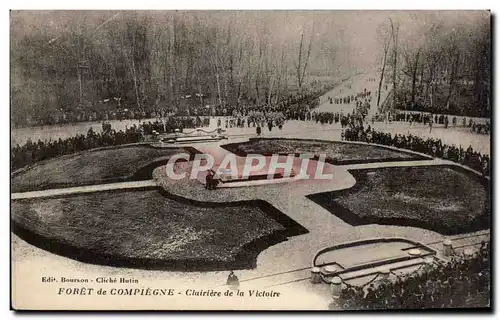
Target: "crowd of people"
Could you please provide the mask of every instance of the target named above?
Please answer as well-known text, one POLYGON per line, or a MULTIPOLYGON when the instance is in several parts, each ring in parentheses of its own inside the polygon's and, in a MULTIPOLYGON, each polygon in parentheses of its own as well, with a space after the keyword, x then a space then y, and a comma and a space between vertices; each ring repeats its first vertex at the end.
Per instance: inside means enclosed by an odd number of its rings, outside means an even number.
POLYGON ((138 108, 133 105, 127 104, 119 98, 106 99, 98 102, 95 108, 80 108, 66 109, 62 108, 44 116, 43 118, 38 118, 28 117, 23 125, 36 126, 43 125, 66 124, 81 122, 98 122, 116 120, 138 120, 180 116, 235 116, 238 114, 246 117, 248 113, 257 111, 262 112, 287 112, 290 110, 304 108, 314 108, 319 105, 319 97, 333 87, 331 85, 310 89, 304 89, 300 92, 291 94, 279 101, 275 102, 258 103, 256 100, 247 101, 239 104, 216 104, 212 105, 200 104, 198 99, 188 100, 179 107, 145 106, 138 108))
POLYGON ((463 308, 486 307, 490 306, 490 289, 491 285, 490 270, 490 249, 488 244, 483 242, 478 252, 471 257, 463 254, 454 256, 449 263, 435 261, 434 265, 426 266, 406 275, 401 275, 394 273, 387 279, 370 283, 361 287, 349 285, 342 289, 340 298, 332 303, 331 309, 358 310, 414 309, 447 308, 463 308))
MULTIPOLYGON (((475 151, 470 146, 466 149, 443 144, 441 140, 430 138, 426 139, 411 135, 396 135, 372 130, 370 126, 364 125, 372 97, 371 92, 365 88, 356 94, 327 98, 331 104, 356 103, 353 113, 335 112, 319 112, 315 109, 319 104, 319 96, 330 87, 293 94, 276 104, 238 106, 234 107, 213 106, 210 111, 203 109, 208 115, 175 116, 169 115, 165 116, 166 110, 153 109, 139 111, 129 110, 122 114, 111 114, 114 116, 137 119, 156 117, 157 121, 143 121, 138 127, 116 132, 112 130, 108 120, 103 121, 103 132, 96 138, 92 136, 89 142, 86 137, 81 135, 63 141, 59 140, 33 143, 29 142, 23 146, 17 146, 13 148, 15 163, 31 163, 27 159, 40 160, 55 155, 101 146, 112 145, 120 141, 135 142, 130 136, 136 130, 139 134, 148 136, 163 133, 171 133, 177 130, 181 131, 186 128, 196 128, 210 125, 210 115, 225 115, 217 120, 217 128, 254 127, 257 135, 261 135, 264 129, 271 131, 275 128, 282 129, 287 120, 311 121, 323 124, 340 123, 342 128, 347 128, 341 135, 346 140, 355 140, 390 145, 423 153, 461 163, 487 175, 490 170, 490 158, 475 151), (30 158, 25 153, 33 153, 30 158)), ((389 120, 421 123, 430 125, 432 130, 432 123, 449 125, 449 116, 433 115, 429 113, 413 113, 401 111, 393 111, 389 120)), ((450 119, 453 126, 461 125, 470 127, 473 132, 489 133, 490 124, 477 124, 470 118, 468 123, 465 118, 454 117, 450 119)), ((90 118, 103 119, 94 113, 90 118)), ((105 114, 104 119, 109 119, 109 115, 105 114)), ((372 117, 372 124, 376 121, 372 117)))
POLYGON ((409 134, 410 135, 399 134, 391 135, 391 133, 374 131, 369 124, 366 128, 361 124, 356 125, 352 124, 343 132, 343 138, 348 141, 359 141, 387 145, 410 150, 459 163, 469 167, 481 173, 485 176, 490 176, 490 159, 488 155, 484 155, 476 151, 470 146, 466 149, 452 145, 444 144, 441 139, 431 138, 424 138, 409 134))
POLYGON ((252 113, 259 112, 263 113, 280 112, 285 113, 292 118, 294 113, 304 109, 315 109, 320 103, 319 97, 325 92, 332 88, 330 86, 315 90, 304 90, 303 92, 290 95, 286 98, 278 102, 274 103, 256 104, 258 103, 237 105, 217 105, 213 107, 212 116, 222 116, 245 117, 252 113))
POLYGON ((366 87, 362 92, 360 92, 355 95, 353 94, 339 97, 335 97, 333 98, 329 97, 330 104, 348 104, 355 103, 357 107, 358 105, 360 106, 364 104, 369 104, 371 101, 371 91, 367 91, 366 87))
POLYGON ((157 120, 153 122, 149 121, 142 122, 140 125, 142 132, 146 135, 152 135, 154 132, 159 133, 172 133, 176 130, 183 131, 183 129, 193 128, 208 127, 210 124, 210 117, 202 117, 198 116, 194 117, 189 117, 185 116, 183 117, 168 117, 161 120, 163 121, 157 120))
POLYGON ((480 123, 476 122, 473 118, 469 118, 467 122, 467 117, 459 117, 455 116, 441 115, 419 112, 415 112, 411 113, 407 112, 393 112, 390 119, 394 121, 407 122, 411 124, 416 123, 421 123, 425 125, 433 123, 444 125, 446 129, 450 126, 457 127, 466 127, 470 128, 471 132, 483 134, 490 134, 491 126, 490 122, 480 123))
POLYGON ((270 132, 275 126, 281 130, 284 124, 288 120, 298 120, 302 121, 311 120, 312 111, 319 105, 319 95, 322 93, 314 91, 306 94, 300 94, 291 97, 277 104, 260 105, 225 108, 220 112, 215 112, 219 115, 225 116, 225 119, 218 119, 217 127, 222 128, 230 128, 237 127, 242 128, 246 126, 256 128, 256 132, 259 136, 263 129, 267 127, 270 132))
POLYGON ((202 119, 199 117, 176 117, 166 121, 144 122, 118 131, 114 130, 109 122, 102 122, 102 132, 96 132, 91 126, 86 135, 80 134, 74 137, 63 139, 45 141, 39 140, 35 142, 28 140, 25 144, 21 145, 16 144, 11 150, 11 169, 15 170, 39 161, 45 160, 53 157, 101 147, 105 147, 145 141, 148 137, 158 133, 173 133, 177 128, 180 132, 187 128, 195 128, 209 125, 208 118, 202 119))
POLYGON ((331 124, 335 123, 336 124, 340 123, 342 128, 346 127, 351 123, 361 123, 365 117, 361 114, 356 112, 352 113, 332 112, 311 112, 311 120, 312 120, 323 125, 326 124, 331 124))
POLYGON ((11 150, 11 169, 15 170, 34 163, 54 157, 95 148, 139 142, 143 140, 143 135, 137 126, 135 125, 123 131, 116 131, 112 129, 107 130, 100 133, 94 131, 91 127, 88 131, 87 135, 81 134, 70 138, 46 141, 39 140, 35 142, 28 140, 26 144, 22 145, 15 145, 11 150))
POLYGON ((267 127, 269 131, 276 127, 280 130, 282 130, 284 124, 287 119, 285 115, 281 112, 272 111, 268 112, 252 111, 245 116, 239 115, 234 116, 236 117, 225 117, 225 119, 219 118, 217 121, 217 129, 227 128, 231 128, 238 127, 236 128, 252 127, 256 129, 257 136, 262 133, 263 128, 267 127))
MULTIPOLYGON (((282 131, 284 123, 288 120, 314 121, 323 124, 341 123, 342 128, 347 128, 342 133, 342 139, 353 141, 361 141, 394 146, 403 149, 407 149, 460 163, 482 173, 488 177, 490 173, 490 157, 473 150, 471 146, 466 149, 452 145, 445 144, 439 139, 427 138, 411 135, 397 134, 393 136, 389 133, 376 131, 362 123, 366 116, 357 108, 353 113, 331 112, 318 112, 308 108, 298 107, 288 109, 284 112, 271 109, 263 111, 252 110, 244 114, 238 114, 234 117, 218 118, 217 128, 240 127, 254 127, 258 136, 266 128, 271 132, 275 127, 282 131)), ((193 117, 184 116, 180 117, 167 117, 160 120, 143 122, 125 130, 117 132, 111 129, 111 124, 106 121, 102 124, 103 133, 93 133, 88 137, 81 135, 64 140, 29 142, 22 146, 17 145, 12 149, 13 155, 13 168, 21 164, 26 164, 54 156, 92 148, 139 141, 135 134, 143 136, 165 133, 171 133, 177 130, 182 131, 183 129, 205 127, 210 125, 209 117, 191 116, 193 117), (28 157, 26 153, 32 153, 28 157)), ((395 119, 402 120, 413 119, 418 122, 434 121, 443 122, 444 118, 421 114, 414 114, 409 118, 410 114, 398 114, 395 119)))

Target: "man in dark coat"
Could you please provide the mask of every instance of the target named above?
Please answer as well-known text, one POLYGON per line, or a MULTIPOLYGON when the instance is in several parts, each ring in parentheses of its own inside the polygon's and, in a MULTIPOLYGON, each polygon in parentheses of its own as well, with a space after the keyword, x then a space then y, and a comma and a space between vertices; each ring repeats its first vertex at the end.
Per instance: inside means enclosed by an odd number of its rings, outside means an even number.
POLYGON ((218 180, 214 178, 214 174, 213 171, 209 170, 207 171, 206 180, 206 188, 209 190, 215 190, 219 182, 218 180))
POLYGON ((212 172, 209 169, 206 174, 206 179, 205 177, 206 182, 206 186, 205 187, 210 190, 211 190, 212 186, 213 177, 214 177, 212 172))
POLYGON ((226 284, 232 288, 233 289, 234 289, 238 288, 239 284, 239 280, 237 276, 235 275, 233 271, 231 271, 227 279, 227 280, 226 284))

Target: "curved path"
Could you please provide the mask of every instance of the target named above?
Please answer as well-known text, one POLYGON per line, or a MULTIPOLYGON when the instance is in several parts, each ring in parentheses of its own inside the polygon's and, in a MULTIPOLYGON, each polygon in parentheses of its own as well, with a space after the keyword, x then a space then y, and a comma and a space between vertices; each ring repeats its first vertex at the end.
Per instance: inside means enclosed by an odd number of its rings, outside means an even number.
MULTIPOLYGON (((273 246, 262 252, 258 259, 258 269, 241 271, 249 276, 261 274, 265 272, 272 273, 280 272, 285 264, 290 269, 308 266, 311 255, 322 247, 336 243, 382 236, 400 236, 423 242, 440 242, 444 237, 437 233, 419 228, 381 225, 373 225, 351 226, 305 196, 309 194, 350 188, 355 182, 348 170, 356 169, 409 166, 424 166, 450 164, 450 162, 437 159, 412 161, 386 162, 334 166, 336 174, 336 181, 326 181, 322 183, 308 183, 308 181, 299 181, 281 184, 274 184, 244 188, 219 189, 215 192, 206 190, 202 184, 196 180, 186 179, 174 182, 161 176, 167 172, 161 167, 155 169, 153 176, 155 180, 88 186, 73 188, 47 190, 12 194, 12 200, 27 198, 48 197, 78 193, 95 192, 115 189, 134 188, 160 185, 169 192, 175 195, 201 201, 211 197, 215 202, 227 202, 239 200, 261 199, 266 201, 309 230, 309 233, 291 238, 287 241, 273 246)), ((217 142, 208 144, 193 144, 199 151, 213 155, 219 161, 230 152, 219 146, 228 142, 217 142)), ((190 163, 181 163, 183 167, 190 163)))
POLYGON ((140 188, 156 186, 155 180, 147 180, 143 181, 136 181, 115 183, 75 187, 55 189, 51 189, 18 193, 11 193, 11 200, 27 199, 38 198, 53 197, 66 195, 87 193, 96 192, 100 192, 114 190, 118 190, 140 188))
MULTIPOLYGON (((337 184, 311 184, 297 182, 226 190, 218 189, 215 194, 225 196, 227 201, 257 198, 265 200, 309 230, 308 234, 293 237, 286 241, 268 248, 259 255, 256 270, 238 270, 237 274, 242 281, 242 287, 256 287, 260 288, 277 286, 299 290, 308 290, 309 285, 306 280, 312 255, 321 248, 337 243, 377 237, 403 237, 429 244, 439 251, 444 237, 438 233, 418 228, 382 225, 371 225, 351 226, 319 205, 304 196, 308 194, 334 189, 337 184)), ((62 257, 58 257, 30 246, 15 236, 13 240, 17 258, 27 258, 16 263, 16 268, 24 268, 28 262, 49 266, 56 262, 60 264, 77 266, 86 273, 94 273, 100 276, 108 274, 127 274, 144 279, 155 277, 171 281, 174 276, 181 286, 194 282, 213 287, 214 283, 224 284, 226 274, 219 272, 198 273, 168 272, 157 273, 153 271, 122 269, 87 265, 62 257), (37 251, 35 255, 22 254, 23 251, 37 251)), ((158 180, 153 180, 40 191, 12 195, 12 199, 54 196, 73 193, 95 192, 119 188, 137 188, 156 185, 158 180)), ((385 162, 335 166, 339 170, 346 172, 352 169, 409 166, 421 166, 450 164, 449 161, 434 159, 430 160, 391 162, 385 162)), ((191 144, 201 152, 209 153, 220 159, 229 152, 219 146, 223 144, 247 141, 246 137, 234 137, 228 141, 209 143, 191 144)), ((194 181, 195 185, 194 191, 187 195, 180 182, 170 186, 161 185, 170 192, 185 197, 201 196, 203 192, 208 192, 199 181, 194 181)), ((477 245, 480 241, 489 239, 489 230, 468 235, 462 239, 463 245, 477 245)), ((329 131, 317 131, 314 137, 329 140, 335 140, 328 137, 329 131)), ((310 294, 321 301, 323 294, 312 288, 310 294)), ((294 138, 300 138, 304 136, 299 133, 285 135, 294 138)), ((155 176, 162 171, 160 167, 155 170, 155 176)), ((341 187, 348 187, 351 181, 341 187)), ((350 175, 343 177, 348 180, 350 175)))

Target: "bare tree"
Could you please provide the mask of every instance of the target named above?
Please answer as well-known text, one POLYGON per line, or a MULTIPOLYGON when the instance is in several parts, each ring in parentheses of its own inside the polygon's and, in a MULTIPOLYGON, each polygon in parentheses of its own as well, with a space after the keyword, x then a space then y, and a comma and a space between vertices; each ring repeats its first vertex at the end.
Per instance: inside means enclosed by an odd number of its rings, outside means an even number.
POLYGON ((216 81, 218 101, 220 105, 224 105, 222 100, 221 81, 221 74, 219 64, 220 64, 219 59, 219 54, 218 34, 218 30, 214 29, 213 39, 207 38, 207 43, 208 47, 212 41, 211 50, 208 52, 210 61, 215 77, 216 81))
POLYGON ((135 25, 133 21, 132 21, 127 24, 127 33, 120 37, 121 51, 125 62, 133 81, 136 103, 139 109, 142 109, 141 100, 142 100, 139 93, 139 85, 138 74, 135 61, 136 43, 136 34, 135 25))
POLYGON ((296 69, 298 86, 299 92, 301 92, 304 81, 305 76, 311 52, 314 32, 314 19, 313 21, 313 25, 311 34, 307 51, 305 58, 303 57, 304 35, 304 30, 302 29, 301 33, 301 37, 298 56, 298 62, 296 65, 296 69))
POLYGON ((239 45, 238 55, 237 62, 237 75, 238 81, 236 93, 236 100, 238 105, 242 104, 241 103, 242 95, 243 94, 242 87, 243 81, 245 77, 245 71, 244 66, 249 64, 248 63, 249 58, 248 60, 249 54, 245 55, 245 60, 243 60, 244 56, 243 51, 244 53, 244 46, 247 42, 240 42, 239 45))
POLYGON ((450 44, 448 48, 448 58, 449 62, 448 83, 448 93, 446 97, 445 105, 448 110, 453 91, 458 71, 460 57, 460 51, 457 44, 456 34, 454 29, 450 37, 450 44))
POLYGON ((394 54, 393 60, 394 58, 393 67, 393 108, 397 107, 396 106, 397 96, 397 65, 398 47, 399 25, 394 26, 394 24, 391 18, 389 18, 391 26, 391 31, 393 43, 393 56, 394 54))
POLYGON ((260 88, 262 77, 262 67, 264 55, 265 50, 267 46, 267 42, 265 38, 261 36, 259 43, 258 52, 258 56, 256 64, 257 64, 257 68, 255 72, 254 84, 255 86, 256 95, 256 99, 258 106, 260 103, 260 88))
POLYGON ((410 49, 405 50, 403 55, 405 59, 405 67, 402 72, 411 79, 411 102, 413 106, 415 102, 416 88, 417 74, 420 58, 421 51, 421 47, 418 47, 416 52, 410 49))
POLYGON ((286 69, 285 62, 285 50, 283 45, 282 44, 280 59, 280 63, 278 69, 279 67, 277 82, 277 86, 275 98, 275 104, 278 103, 279 99, 281 99, 281 96, 283 92, 282 88, 283 84, 283 80, 285 76, 286 69))
POLYGON ((442 54, 438 51, 433 48, 428 51, 426 55, 427 75, 425 90, 424 95, 424 104, 426 103, 430 93, 434 84, 438 66, 441 62, 442 54))
POLYGON ((379 37, 382 43, 382 68, 378 87, 377 104, 377 108, 379 107, 380 103, 381 91, 385 72, 387 57, 390 45, 391 40, 391 36, 388 30, 383 30, 379 27, 379 37))

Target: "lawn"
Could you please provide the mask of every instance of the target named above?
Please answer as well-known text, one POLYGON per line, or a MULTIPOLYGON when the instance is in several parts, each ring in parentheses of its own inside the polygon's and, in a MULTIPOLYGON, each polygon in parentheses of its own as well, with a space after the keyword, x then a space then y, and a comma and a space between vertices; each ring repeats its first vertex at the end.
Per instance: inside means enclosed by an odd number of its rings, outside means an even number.
POLYGON ((178 153, 195 153, 193 148, 157 148, 147 145, 129 145, 102 149, 91 150, 59 157, 37 163, 26 169, 13 174, 11 181, 12 192, 22 192, 47 189, 107 183, 136 180, 146 180, 151 178, 151 172, 154 167, 166 162, 169 157, 178 153))
POLYGON ((357 182, 353 188, 343 191, 314 194, 308 197, 345 221, 353 225, 370 224, 388 224, 420 227, 447 235, 466 233, 490 228, 489 192, 486 183, 473 173, 455 166, 429 166, 427 167, 398 167, 351 171, 357 182))
POLYGON ((272 138, 256 138, 244 143, 222 145, 223 148, 240 156, 245 156, 248 154, 260 154, 268 156, 275 154, 313 154, 318 157, 321 154, 325 154, 329 163, 336 165, 340 165, 375 162, 396 161, 421 160, 430 158, 410 153, 395 150, 379 146, 332 141, 272 138))
POLYGON ((263 250, 272 245, 285 240, 290 234, 285 225, 276 218, 279 211, 264 201, 243 201, 225 204, 209 204, 182 199, 172 199, 160 188, 150 188, 137 191, 116 191, 93 193, 56 198, 34 199, 12 201, 12 216, 14 232, 27 241, 43 249, 89 263, 132 267, 192 271, 196 270, 205 271, 250 268, 255 267, 257 255, 263 250))

